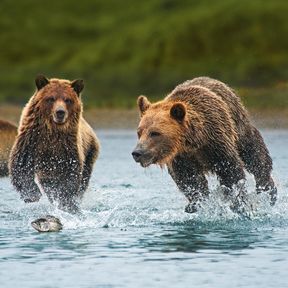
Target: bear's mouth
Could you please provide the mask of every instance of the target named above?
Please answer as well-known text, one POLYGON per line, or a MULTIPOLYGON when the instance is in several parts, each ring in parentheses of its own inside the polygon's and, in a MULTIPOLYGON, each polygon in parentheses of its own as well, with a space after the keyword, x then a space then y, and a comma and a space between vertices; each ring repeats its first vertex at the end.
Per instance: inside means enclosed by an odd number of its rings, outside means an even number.
POLYGON ((62 125, 66 122, 63 120, 54 120, 55 123, 59 125, 62 125))
POLYGON ((139 163, 144 169, 152 164, 157 164, 160 155, 159 155, 153 151, 141 148, 138 144, 132 153, 133 159, 134 157, 135 162, 139 163))
POLYGON ((144 158, 139 161, 140 165, 144 168, 146 168, 151 165, 153 164, 157 164, 157 159, 156 157, 152 157, 150 158, 144 158))
POLYGON ((64 117, 60 116, 62 117, 58 117, 55 115, 53 115, 53 122, 57 124, 57 125, 61 125, 65 124, 67 117, 63 116, 64 117))
POLYGON ((145 162, 147 163, 140 162, 140 165, 144 168, 146 168, 152 164, 154 163, 150 162, 145 162))

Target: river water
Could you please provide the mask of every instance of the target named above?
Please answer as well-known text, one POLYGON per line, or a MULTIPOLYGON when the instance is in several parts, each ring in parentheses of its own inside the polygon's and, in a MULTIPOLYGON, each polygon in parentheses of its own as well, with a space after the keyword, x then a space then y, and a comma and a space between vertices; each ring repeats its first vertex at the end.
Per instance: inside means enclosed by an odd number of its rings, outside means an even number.
POLYGON ((255 196, 254 179, 248 175, 247 186, 251 202, 254 206, 250 219, 244 219, 232 213, 226 204, 222 202, 216 179, 210 176, 211 197, 198 214, 192 215, 184 213, 185 199, 178 190, 165 169, 154 167, 143 169, 134 162, 131 156, 131 152, 136 142, 135 131, 118 131, 106 130, 97 132, 102 146, 100 157, 95 166, 90 185, 82 204, 84 218, 80 219, 55 209, 44 196, 37 204, 25 204, 21 202, 18 195, 11 185, 8 178, 0 178, 0 287, 78 287, 222 287, 288 287, 288 199, 287 195, 288 181, 288 130, 267 130, 261 131, 270 150, 274 163, 273 175, 279 191, 279 199, 275 207, 271 208, 265 195, 255 196), (59 216, 65 228, 59 233, 38 233, 30 225, 30 221, 47 214, 59 216))

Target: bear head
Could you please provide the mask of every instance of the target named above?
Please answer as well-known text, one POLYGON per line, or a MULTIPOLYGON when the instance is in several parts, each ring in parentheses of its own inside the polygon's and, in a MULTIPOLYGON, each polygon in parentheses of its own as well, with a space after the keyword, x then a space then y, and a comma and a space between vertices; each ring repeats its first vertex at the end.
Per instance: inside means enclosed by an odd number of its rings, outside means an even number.
POLYGON ((135 161, 140 163, 142 167, 146 167, 152 164, 158 164, 161 166, 167 164, 175 157, 177 153, 182 152, 185 146, 185 137, 182 136, 186 134, 189 124, 187 112, 187 103, 180 101, 175 102, 164 100, 153 104, 144 96, 139 96, 138 101, 138 106, 140 114, 140 122, 137 130, 138 138, 138 142, 136 147, 132 153, 132 155, 135 161))
POLYGON ((57 129, 66 128, 73 124, 78 123, 80 115, 82 111, 82 104, 80 94, 84 87, 83 80, 77 80, 71 81, 59 79, 47 79, 44 75, 40 75, 36 77, 35 82, 37 89, 36 93, 34 95, 32 100, 36 108, 33 112, 37 111, 41 119, 49 126, 57 129))

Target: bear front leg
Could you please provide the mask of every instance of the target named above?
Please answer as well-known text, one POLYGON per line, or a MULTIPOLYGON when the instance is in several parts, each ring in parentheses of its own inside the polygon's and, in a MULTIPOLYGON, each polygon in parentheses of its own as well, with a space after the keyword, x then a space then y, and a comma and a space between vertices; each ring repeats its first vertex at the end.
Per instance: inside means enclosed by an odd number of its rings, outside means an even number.
POLYGON ((199 163, 195 157, 186 154, 184 155, 180 155, 174 158, 171 165, 168 166, 168 171, 172 178, 175 182, 179 189, 185 196, 190 203, 185 207, 185 212, 190 213, 196 212, 201 204, 200 204, 203 199, 207 198, 209 194, 208 187, 208 182, 199 163))
POLYGON ((209 155, 209 159, 214 160, 211 164, 219 180, 223 190, 224 194, 227 198, 232 198, 232 203, 231 209, 237 213, 244 214, 247 207, 247 192, 245 188, 245 174, 243 164, 236 150, 231 148, 226 147, 226 149, 220 149, 216 150, 218 154, 209 155), (236 191, 236 197, 235 193, 236 191))
POLYGON ((259 131, 253 126, 250 131, 241 139, 240 146, 240 155, 243 161, 248 172, 254 175, 255 180, 256 184, 256 190, 258 194, 264 192, 269 193, 270 197, 270 203, 272 207, 277 199, 277 189, 271 176, 272 166, 272 160, 269 154, 269 152, 259 131))
POLYGON ((276 187, 272 178, 269 174, 269 177, 268 175, 266 176, 262 175, 258 177, 255 176, 256 172, 254 175, 256 183, 256 188, 257 194, 264 192, 268 193, 270 196, 270 205, 273 206, 274 206, 277 200, 277 187, 276 187))
POLYGON ((35 178, 34 167, 32 156, 27 154, 28 153, 18 151, 17 147, 13 150, 10 156, 9 163, 9 172, 12 184, 19 193, 21 198, 26 203, 36 202, 39 201, 42 195, 39 188, 35 182, 35 178))
POLYGON ((48 197, 49 201, 52 203, 57 203, 58 208, 64 211, 68 212, 72 214, 76 214, 80 213, 78 193, 79 189, 79 177, 74 175, 74 177, 67 177, 67 174, 66 177, 50 177, 40 179, 40 184, 43 189, 48 197))
POLYGON ((97 157, 98 152, 95 146, 91 146, 86 156, 83 168, 82 176, 80 185, 79 194, 80 198, 82 198, 88 186, 91 175, 93 169, 93 165, 97 157))

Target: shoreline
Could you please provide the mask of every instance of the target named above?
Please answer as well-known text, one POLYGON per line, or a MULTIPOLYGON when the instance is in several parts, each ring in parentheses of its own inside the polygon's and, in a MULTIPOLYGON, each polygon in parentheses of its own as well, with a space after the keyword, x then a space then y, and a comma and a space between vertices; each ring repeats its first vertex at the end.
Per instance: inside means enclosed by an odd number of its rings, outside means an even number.
MULTIPOLYGON (((105 108, 92 108, 88 109, 84 109, 84 117, 91 126, 95 129, 136 129, 139 121, 139 115, 137 109, 105 108)), ((288 109, 286 108, 284 109, 275 109, 271 110, 251 109, 248 110, 250 118, 252 122, 257 128, 264 129, 288 129, 288 109)), ((23 107, 19 106, 9 105, 0 105, 0 118, 6 120, 10 121, 15 124, 18 124, 23 107)))

